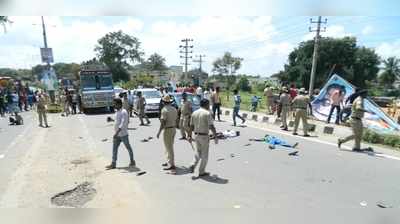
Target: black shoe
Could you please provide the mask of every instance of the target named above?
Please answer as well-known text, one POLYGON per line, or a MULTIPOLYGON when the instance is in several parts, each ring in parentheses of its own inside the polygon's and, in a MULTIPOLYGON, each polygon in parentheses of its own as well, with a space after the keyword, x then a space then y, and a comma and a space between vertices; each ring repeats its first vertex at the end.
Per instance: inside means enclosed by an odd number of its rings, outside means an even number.
POLYGON ((290 156, 297 156, 297 155, 299 151, 295 151, 288 154, 290 156))
POLYGON ((298 135, 298 133, 294 132, 293 135, 298 135))
POLYGON ((189 171, 190 173, 194 173, 195 167, 193 165, 189 167, 189 171))
POLYGON ((362 152, 363 150, 362 149, 354 148, 353 147, 352 151, 357 152, 362 152))
POLYGON ((106 167, 107 170, 115 169, 116 167, 117 166, 113 163, 107 166, 106 167))
POLYGON ((269 145, 269 147, 268 145, 269 149, 273 150, 274 148, 275 150, 275 146, 269 145))
POLYGON ((38 126, 43 128, 45 126, 42 125, 40 125, 38 126))
POLYGON ((243 125, 246 121, 244 118, 242 121, 242 123, 243 125))
POLYGON ((143 123, 141 123, 140 126, 145 126, 145 124, 143 123))
POLYGON ((367 148, 365 148, 364 151, 369 152, 374 152, 373 148, 369 147, 367 148))
POLYGON ((47 125, 46 124, 45 128, 49 128, 51 126, 47 125))
POLYGON ((296 148, 297 147, 299 143, 297 141, 293 146, 293 148, 296 148))
POLYGON ((130 162, 129 167, 135 167, 136 165, 136 164, 135 160, 134 160, 130 162))
POLYGON ((167 167, 168 165, 168 163, 163 163, 162 165, 163 167, 167 167))
POLYGON ((180 137, 182 138, 179 138, 179 140, 186 140, 188 138, 184 137, 180 137))
POLYGON ((283 128, 280 130, 287 131, 288 131, 288 128, 283 128))
POLYGON ((341 146, 343 143, 341 139, 340 140, 339 138, 337 143, 339 150, 341 147, 341 146))
POLYGON ((211 174, 207 172, 205 172, 203 173, 198 175, 198 177, 203 177, 208 176, 211 174))
POLYGON ((306 134, 302 137, 310 137, 310 135, 306 134))
POLYGON ((163 168, 163 170, 167 171, 170 170, 174 170, 177 168, 174 166, 170 166, 172 167, 163 168))

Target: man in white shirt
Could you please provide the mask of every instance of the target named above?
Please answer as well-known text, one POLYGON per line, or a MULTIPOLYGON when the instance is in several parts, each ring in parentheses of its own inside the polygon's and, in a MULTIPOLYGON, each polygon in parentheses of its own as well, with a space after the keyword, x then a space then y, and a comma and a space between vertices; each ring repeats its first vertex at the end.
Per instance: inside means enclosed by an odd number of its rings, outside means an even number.
POLYGON ((115 169, 116 167, 117 158, 118 154, 118 149, 121 142, 123 142, 128 151, 130 158, 130 167, 135 166, 136 164, 134 159, 133 152, 132 148, 129 142, 128 127, 129 118, 127 110, 122 108, 122 100, 117 98, 118 99, 114 99, 114 105, 117 111, 115 115, 115 123, 114 128, 115 132, 113 138, 113 150, 112 163, 108 166, 105 168, 110 169, 115 169))
POLYGON ((203 97, 203 91, 201 87, 199 87, 201 86, 197 87, 196 92, 196 94, 199 98, 200 101, 203 97))

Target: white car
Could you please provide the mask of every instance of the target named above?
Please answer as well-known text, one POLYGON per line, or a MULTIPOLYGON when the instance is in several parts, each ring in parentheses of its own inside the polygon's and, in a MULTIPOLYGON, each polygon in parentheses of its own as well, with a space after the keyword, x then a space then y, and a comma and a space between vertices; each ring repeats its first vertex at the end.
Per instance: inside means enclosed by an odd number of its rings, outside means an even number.
POLYGON ((136 106, 137 92, 142 92, 142 97, 143 95, 146 100, 145 113, 148 114, 159 114, 159 106, 162 96, 160 92, 156 89, 150 88, 145 88, 141 89, 135 89, 133 92, 134 96, 135 108, 136 106))
POLYGON ((126 90, 120 87, 116 86, 115 88, 114 86, 114 94, 115 98, 119 98, 119 94, 125 91, 126 90))

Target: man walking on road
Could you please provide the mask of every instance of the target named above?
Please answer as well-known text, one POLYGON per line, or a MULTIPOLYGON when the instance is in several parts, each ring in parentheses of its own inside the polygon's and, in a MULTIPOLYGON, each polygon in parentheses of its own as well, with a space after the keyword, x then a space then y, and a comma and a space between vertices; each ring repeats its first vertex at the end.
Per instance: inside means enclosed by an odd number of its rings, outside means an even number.
POLYGON ((43 127, 43 120, 45 125, 44 127, 48 128, 49 127, 48 125, 46 112, 46 108, 47 98, 44 94, 45 93, 42 93, 38 95, 37 111, 39 118, 39 126, 42 127, 43 127))
POLYGON ((336 89, 332 94, 330 100, 331 104, 331 108, 329 113, 327 123, 330 123, 331 118, 334 111, 335 109, 336 111, 336 117, 335 124, 339 124, 339 120, 340 116, 341 106, 343 103, 344 94, 342 90, 336 89))
POLYGON ((220 90, 220 87, 216 87, 215 93, 214 91, 211 96, 212 110, 213 113, 212 114, 214 120, 215 120, 217 114, 218 120, 219 121, 221 121, 220 117, 221 111, 220 106, 221 108, 221 99, 219 94, 220 90))
POLYGON ((192 138, 192 134, 194 130, 196 146, 196 149, 193 163, 189 169, 193 173, 199 161, 201 160, 199 170, 199 177, 206 176, 210 175, 205 170, 208 161, 209 147, 209 143, 210 139, 209 134, 209 130, 211 130, 215 138, 214 137, 215 144, 218 144, 218 138, 216 138, 216 130, 213 124, 213 120, 209 111, 209 102, 207 99, 203 99, 200 103, 201 108, 193 113, 190 124, 189 137, 189 141, 191 145, 193 140, 192 138))
POLYGON ((141 124, 139 125, 144 126, 143 118, 145 118, 147 122, 147 124, 150 124, 150 120, 149 119, 145 113, 145 109, 146 101, 144 97, 142 96, 142 92, 138 91, 137 94, 137 104, 138 116, 140 120, 141 124))
POLYGON ((299 92, 300 94, 293 99, 292 104, 294 105, 295 111, 295 121, 293 135, 297 135, 297 131, 299 124, 301 118, 303 125, 304 137, 309 137, 308 132, 307 111, 308 106, 312 111, 311 107, 310 100, 305 89, 306 88, 301 88, 299 92))
POLYGON ((180 108, 179 107, 180 113, 180 117, 179 126, 181 133, 182 137, 179 139, 182 140, 186 139, 186 134, 189 130, 189 125, 192 112, 192 104, 187 98, 187 93, 182 93, 182 97, 183 101, 180 108))
POLYGON ((113 136, 113 148, 112 163, 108 166, 106 166, 106 169, 115 169, 118 155, 118 149, 121 142, 123 142, 125 146, 128 151, 130 159, 130 162, 129 167, 136 166, 136 164, 134 158, 133 151, 131 146, 129 142, 128 127, 128 118, 129 120, 128 112, 124 109, 122 107, 122 100, 120 99, 114 99, 114 105, 117 111, 115 115, 115 123, 114 128, 115 132, 113 136))
POLYGON ((233 122, 235 127, 236 125, 236 117, 238 117, 242 120, 242 124, 243 124, 245 123, 245 119, 239 115, 240 106, 241 102, 241 98, 238 92, 238 90, 234 90, 234 100, 233 117, 233 122))
POLYGON ((165 152, 167 159, 167 163, 161 165, 167 167, 162 170, 169 170, 175 172, 176 166, 175 168, 174 153, 174 143, 176 132, 177 114, 177 110, 171 105, 172 101, 171 97, 167 94, 163 99, 165 106, 162 108, 161 113, 160 122, 160 126, 159 130, 157 134, 157 138, 159 138, 162 130, 164 130, 163 135, 163 139, 166 151, 165 152))
POLYGON ((280 97, 281 113, 282 127, 281 125, 282 130, 287 131, 288 131, 287 119, 289 112, 290 101, 290 97, 289 92, 287 87, 283 87, 282 89, 282 93, 280 97))
POLYGON ((364 113, 369 111, 365 110, 364 103, 364 101, 367 96, 367 90, 363 90, 359 92, 359 97, 353 102, 352 106, 352 110, 351 119, 350 123, 352 127, 353 134, 343 139, 338 139, 338 147, 340 148, 342 144, 346 142, 354 139, 354 146, 352 150, 358 152, 363 151, 361 148, 361 143, 363 132, 363 127, 362 118, 364 117, 364 113))

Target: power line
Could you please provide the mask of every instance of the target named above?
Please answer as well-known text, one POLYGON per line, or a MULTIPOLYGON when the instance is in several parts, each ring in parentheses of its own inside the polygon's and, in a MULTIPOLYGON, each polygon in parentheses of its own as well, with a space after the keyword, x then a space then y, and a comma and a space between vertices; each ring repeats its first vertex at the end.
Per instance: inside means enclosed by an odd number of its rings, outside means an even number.
POLYGON ((185 38, 180 41, 185 43, 184 45, 180 45, 179 48, 183 50, 180 50, 180 53, 184 55, 179 56, 181 57, 179 58, 184 58, 184 63, 183 63, 185 67, 184 79, 187 80, 189 79, 188 74, 188 65, 191 65, 188 63, 188 59, 191 59, 192 57, 193 56, 189 55, 193 53, 192 49, 191 51, 188 50, 193 48, 193 45, 189 45, 189 42, 193 42, 193 39, 191 39, 185 38))
POLYGON ((199 64, 199 70, 201 74, 202 72, 202 63, 204 62, 203 58, 207 56, 205 55, 196 55, 195 57, 200 59, 196 60, 193 60, 193 62, 198 62, 199 64))

